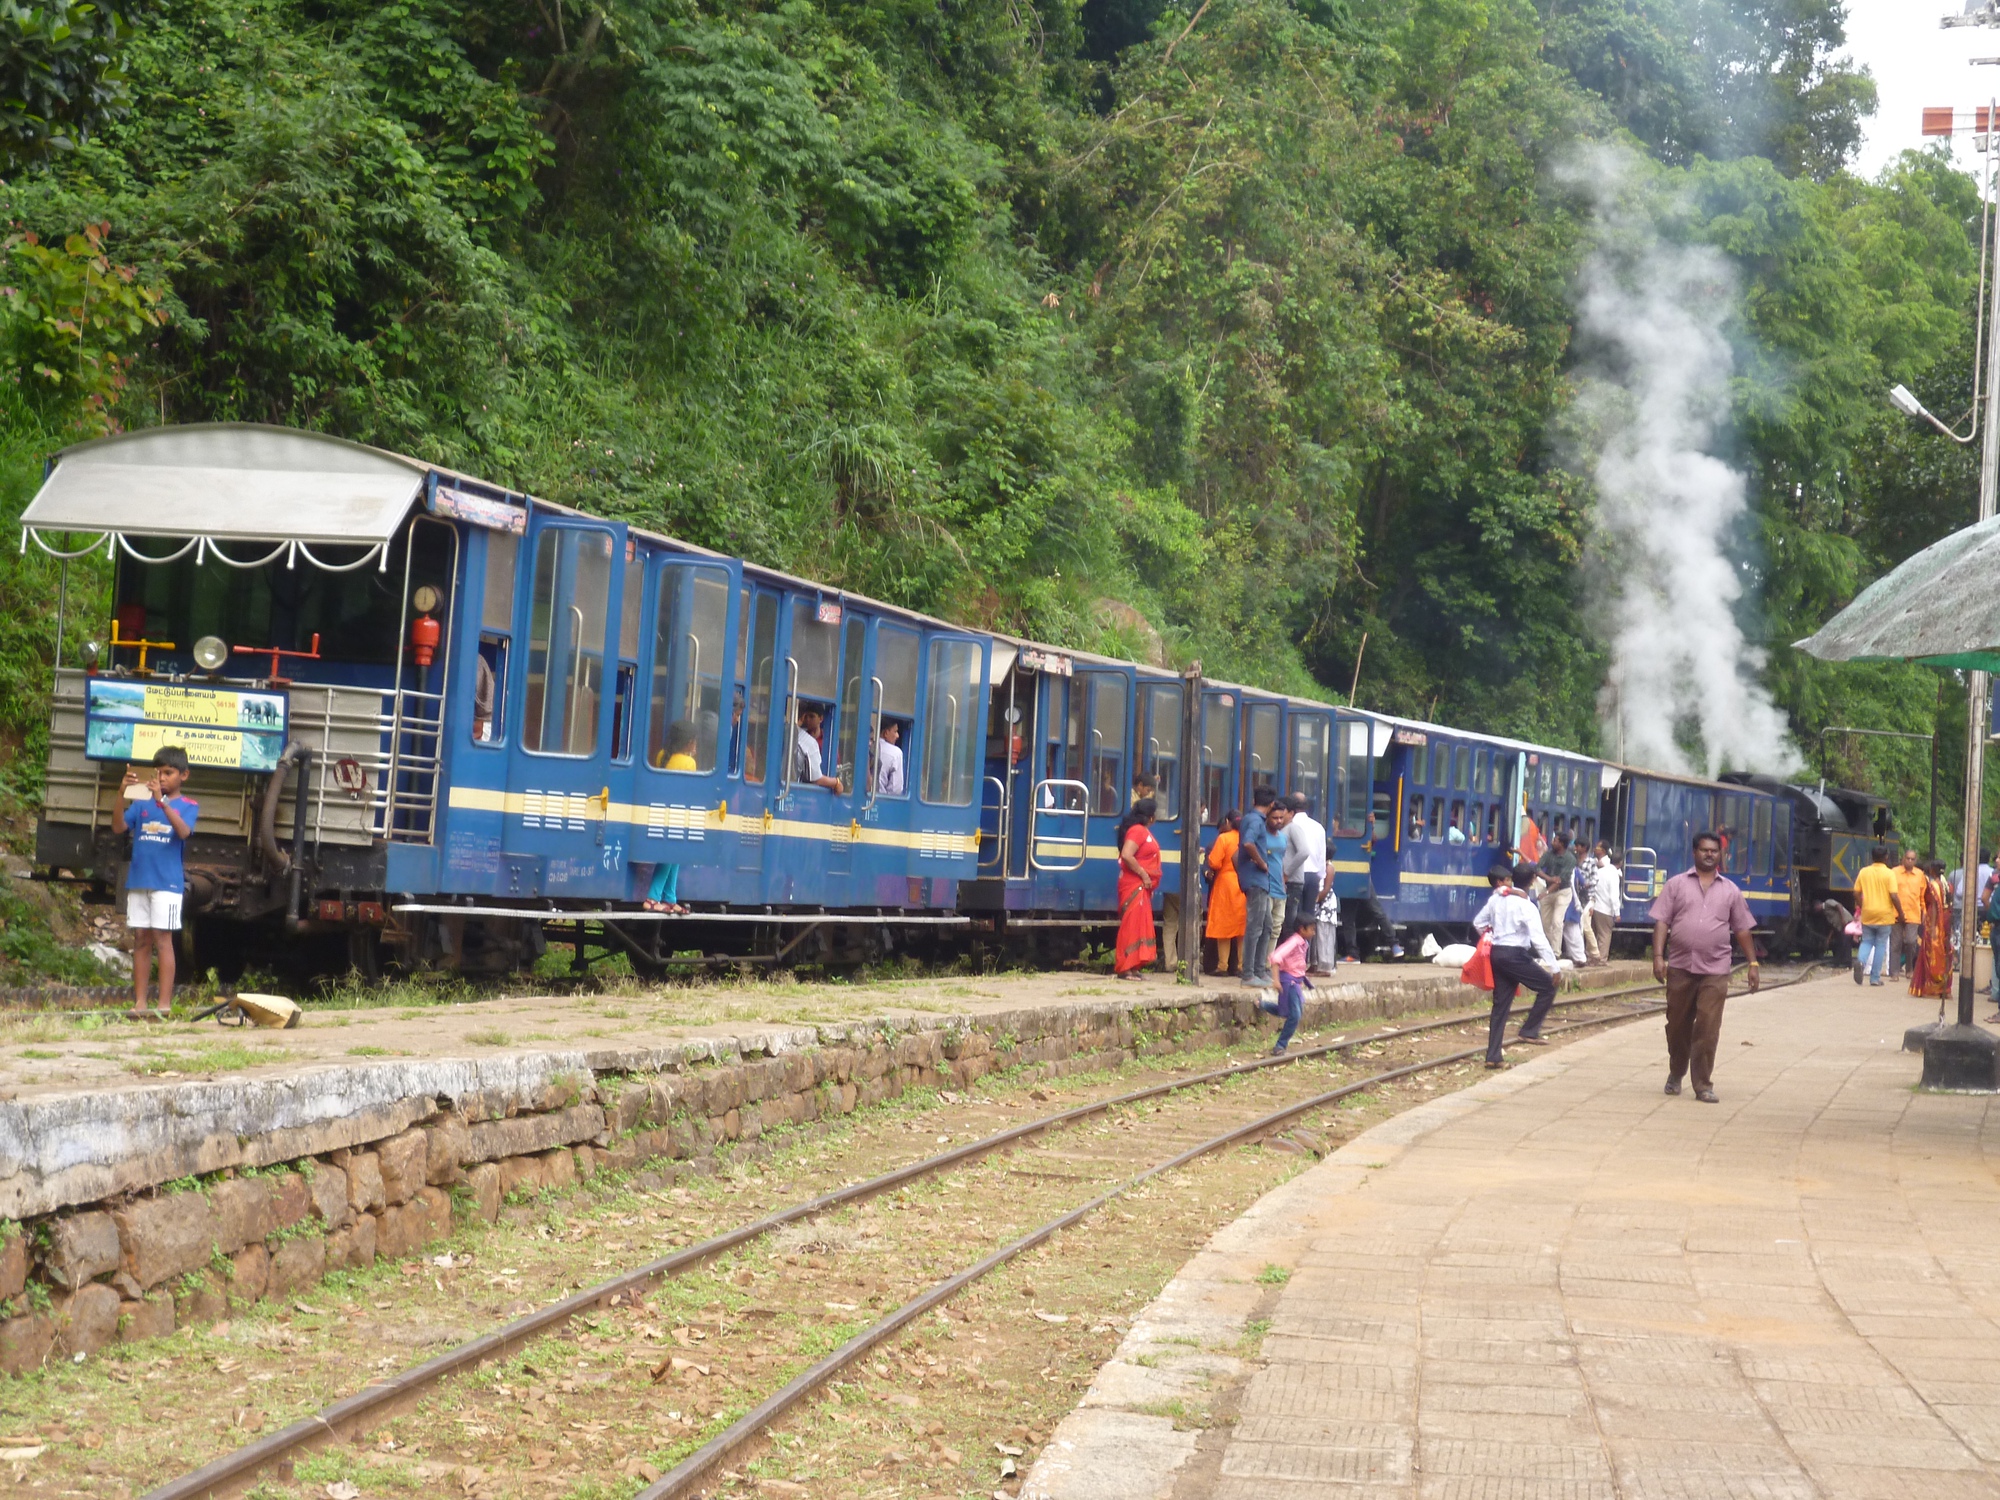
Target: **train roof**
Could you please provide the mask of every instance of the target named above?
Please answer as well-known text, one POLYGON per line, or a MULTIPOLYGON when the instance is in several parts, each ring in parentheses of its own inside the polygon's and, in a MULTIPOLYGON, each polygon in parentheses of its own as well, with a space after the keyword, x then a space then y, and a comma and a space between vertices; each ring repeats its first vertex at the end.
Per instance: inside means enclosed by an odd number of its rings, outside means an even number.
MULTIPOLYGON (((382 546, 422 498, 429 477, 493 498, 590 520, 606 519, 568 505, 517 492, 439 464, 317 432, 266 424, 225 422, 184 424, 140 429, 73 445, 56 453, 42 486, 20 520, 25 531, 61 535, 88 533, 236 541, 300 541, 308 544, 382 546), (273 507, 272 486, 284 485, 285 505, 273 507)), ((1106 666, 1122 666, 1178 680, 1176 669, 1118 659, 999 631, 976 629, 746 560, 742 565, 761 579, 819 592, 936 628, 985 635, 1009 648, 1004 659, 996 652, 990 678, 1000 681, 1023 649, 1106 666)), ((691 555, 727 560, 726 554, 626 521, 629 532, 691 555)), ((1324 709, 1339 705, 1207 677, 1208 686, 1324 709)))
POLYGON ((1536 755, 1560 756, 1572 759, 1602 763, 1600 758, 1583 752, 1518 740, 1509 737, 1397 715, 1367 710, 1354 710, 1359 714, 1384 724, 1412 729, 1428 734, 1436 734, 1474 740, 1520 752, 1536 755))

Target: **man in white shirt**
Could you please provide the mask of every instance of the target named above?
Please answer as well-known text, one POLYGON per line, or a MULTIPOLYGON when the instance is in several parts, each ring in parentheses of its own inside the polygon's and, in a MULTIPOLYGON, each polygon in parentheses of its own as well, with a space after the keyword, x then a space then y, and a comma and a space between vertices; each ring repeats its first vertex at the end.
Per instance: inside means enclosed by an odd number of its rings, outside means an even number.
POLYGON ((1535 1045, 1547 1045, 1540 1031, 1554 999, 1556 956, 1548 942, 1537 904, 1524 890, 1536 873, 1533 866, 1525 864, 1511 872, 1505 864, 1494 864, 1487 875, 1493 893, 1472 920, 1476 931, 1491 938, 1490 959, 1494 978, 1493 1001, 1485 1066, 1493 1070, 1503 1066, 1502 1052, 1506 1022, 1518 988, 1525 986, 1535 994, 1535 1001, 1518 1034, 1518 1040, 1535 1045))
POLYGON ((810 784, 834 791, 840 790, 838 780, 824 774, 822 756, 818 735, 823 719, 822 711, 818 707, 802 703, 797 712, 798 729, 795 748, 793 781, 800 784, 810 784))
POLYGON ((1326 836, 1324 828, 1309 815, 1307 798, 1296 792, 1283 800, 1291 818, 1284 829, 1283 877, 1286 889, 1286 906, 1279 942, 1289 937, 1301 921, 1314 915, 1317 909, 1320 889, 1326 874, 1326 836))
POLYGON ((892 720, 884 722, 876 748, 877 758, 876 790, 880 795, 901 796, 905 791, 904 756, 899 746, 900 724, 892 720))
POLYGON ((1586 913, 1595 950, 1591 963, 1605 967, 1610 961, 1612 933, 1622 913, 1623 885, 1622 855, 1606 851, 1597 858, 1592 876, 1586 913))

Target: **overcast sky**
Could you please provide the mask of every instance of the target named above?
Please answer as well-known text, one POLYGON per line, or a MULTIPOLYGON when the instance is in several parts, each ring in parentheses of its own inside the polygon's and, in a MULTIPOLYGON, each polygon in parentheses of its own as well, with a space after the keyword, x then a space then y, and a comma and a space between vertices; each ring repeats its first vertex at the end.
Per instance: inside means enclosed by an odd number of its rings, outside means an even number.
MULTIPOLYGON (((1847 31, 1852 58, 1872 71, 1879 93, 1878 110, 1869 122, 1855 171, 1870 176, 1902 150, 1921 145, 1921 112, 1924 107, 1951 105, 1966 112, 2000 92, 2000 66, 1971 67, 1968 58, 2000 56, 2000 28, 1972 27, 1944 30, 1937 23, 1946 12, 1962 10, 1964 0, 1849 0, 1847 31)), ((1960 165, 1971 171, 1974 158, 1969 139, 1960 136, 1956 152, 1960 165)))

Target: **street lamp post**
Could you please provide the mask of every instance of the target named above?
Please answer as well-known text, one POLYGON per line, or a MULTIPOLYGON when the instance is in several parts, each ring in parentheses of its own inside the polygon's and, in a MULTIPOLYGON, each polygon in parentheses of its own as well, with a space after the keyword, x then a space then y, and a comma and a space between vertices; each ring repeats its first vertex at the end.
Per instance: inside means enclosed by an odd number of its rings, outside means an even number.
MULTIPOLYGON (((1931 1027, 1923 1039, 1923 1087, 2000 1091, 2000 1039, 1974 1024, 1975 984, 1973 972, 1978 930, 1977 897, 1969 894, 1980 845, 1989 682, 1986 671, 1974 669, 1967 673, 1968 710, 1962 855, 1968 874, 1968 894, 1960 903, 1960 926, 1957 1025, 1931 1027)), ((2000 368, 2000 267, 1989 266, 1984 227, 1980 261, 1990 283, 1980 288, 1985 316, 1985 381, 1978 517, 1982 522, 1995 516, 2000 480, 2000 368)), ((1962 15, 1944 17, 1945 27, 1972 25, 2000 26, 2000 4, 1993 0, 1969 0, 1962 15)), ((1938 423, 1908 391, 1899 386, 1890 396, 1898 408, 1938 423)), ((1993 140, 1989 135, 1987 216, 1991 215, 1993 140)), ((1975 388, 1975 428, 1980 421, 1979 391, 1975 388)), ((1983 123, 1988 130, 1995 123, 1990 108, 1983 123)), ((1916 1040, 1915 1030, 1906 1039, 1906 1047, 1916 1040)))

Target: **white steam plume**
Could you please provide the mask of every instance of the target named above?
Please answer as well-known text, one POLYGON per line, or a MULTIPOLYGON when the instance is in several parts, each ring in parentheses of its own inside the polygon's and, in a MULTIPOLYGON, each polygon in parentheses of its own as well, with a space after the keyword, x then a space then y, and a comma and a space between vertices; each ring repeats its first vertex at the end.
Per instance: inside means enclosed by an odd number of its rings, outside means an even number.
POLYGON ((1734 615, 1743 580, 1725 549, 1746 508, 1746 479, 1711 451, 1728 417, 1732 352, 1724 330, 1735 304, 1736 280, 1729 262, 1714 248, 1665 239, 1632 153, 1599 146, 1579 155, 1563 174, 1592 201, 1597 240, 1581 275, 1578 340, 1586 355, 1579 414, 1588 432, 1586 465, 1596 487, 1598 530, 1591 543, 1591 583, 1613 658, 1599 702, 1607 753, 1638 766, 1712 776, 1724 767, 1785 773, 1800 764, 1783 716, 1760 681, 1766 655, 1744 638, 1734 615))

